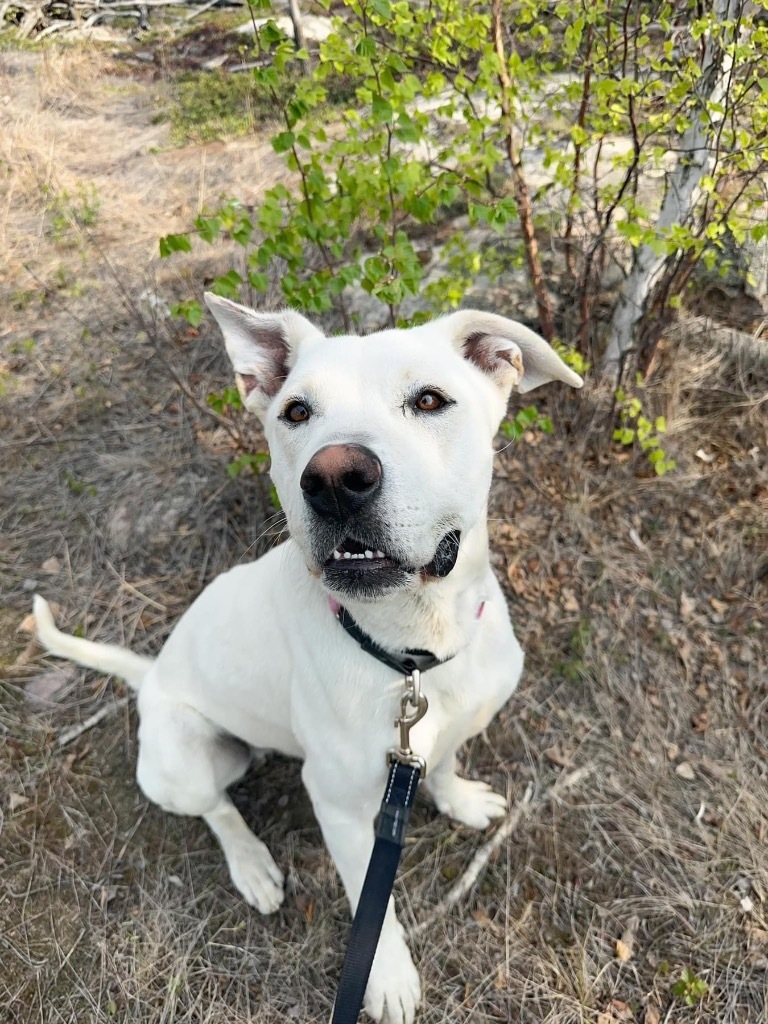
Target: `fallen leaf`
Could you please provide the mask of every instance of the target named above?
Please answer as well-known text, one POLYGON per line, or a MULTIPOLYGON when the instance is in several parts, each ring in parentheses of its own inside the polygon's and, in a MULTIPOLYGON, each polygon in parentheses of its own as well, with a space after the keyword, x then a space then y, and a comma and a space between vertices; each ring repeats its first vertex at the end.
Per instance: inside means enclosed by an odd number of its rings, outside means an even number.
POLYGON ((695 612, 696 602, 684 592, 681 592, 680 601, 680 611, 681 619, 685 622, 689 622, 695 612))
POLYGON ((580 605, 573 591, 567 588, 563 588, 561 592, 561 597, 564 610, 569 612, 578 613, 580 610, 580 605))
POLYGON ((725 614, 728 610, 728 605, 724 602, 713 597, 711 597, 709 602, 714 611, 719 614, 725 614))
POLYGON ((597 1019, 597 1024, 620 1024, 620 1022, 632 1021, 634 1017, 633 1013, 629 1005, 621 1000, 613 999, 603 1012, 599 1013, 597 1019))
POLYGON ((60 572, 62 566, 60 560, 55 556, 48 559, 41 565, 41 569, 46 572, 52 574, 56 574, 60 572))
POLYGON ((628 920, 620 938, 616 942, 616 955, 619 960, 626 962, 632 957, 637 929, 639 924, 639 918, 633 915, 628 920))
POLYGON ((304 916, 307 923, 312 924, 314 919, 315 911, 315 899, 306 892, 300 892, 295 895, 295 905, 304 916))
POLYGON ((560 767, 566 768, 570 766, 572 762, 572 758, 573 754, 567 751, 557 747, 551 747, 543 751, 543 755, 550 762, 560 767))
POLYGON ((632 950, 630 946, 625 943, 622 939, 618 939, 615 944, 616 956, 619 960, 625 962, 630 960, 632 955, 632 950))
POLYGON ((75 666, 66 665, 48 670, 30 680, 25 686, 25 695, 32 703, 50 703, 67 685, 71 683, 76 674, 75 666))
POLYGON ((474 920, 482 927, 497 935, 501 933, 499 926, 495 924, 484 910, 480 909, 477 909, 471 912, 474 920))
POLYGON ((702 447, 695 452, 696 457, 702 461, 707 464, 711 464, 715 460, 716 456, 714 453, 707 453, 702 447))
POLYGON ((508 578, 513 590, 516 595, 521 597, 525 595, 527 588, 525 577, 520 565, 513 563, 508 566, 507 573, 508 578))
POLYGON ((34 634, 36 630, 36 622, 34 614, 30 613, 20 623, 17 628, 17 632, 23 632, 31 634, 34 634))
POLYGON ((660 1008, 653 1002, 649 1001, 645 1009, 643 1024, 660 1024, 661 1018, 660 1008))
MULTIPOLYGON (((17 632, 25 632, 31 634, 36 634, 36 622, 34 614, 30 613, 21 621, 17 628, 17 632)), ((49 602, 49 606, 54 619, 58 618, 59 612, 59 606, 53 602, 49 602)))
POLYGON ((707 731, 709 723, 709 716, 706 709, 691 716, 691 724, 694 732, 699 733, 703 733, 707 731))
POLYGON ((499 964, 497 967, 494 982, 494 988, 498 991, 505 990, 507 985, 506 972, 503 965, 499 964))
POLYGON ((682 761, 676 766, 675 771, 678 776, 688 781, 691 781, 695 779, 695 773, 690 763, 686 761, 682 761))
POLYGON ((633 1019, 633 1012, 631 1008, 626 1002, 616 999, 612 999, 610 1006, 611 1011, 614 1015, 614 1018, 619 1021, 629 1021, 633 1019))
POLYGON ((12 792, 9 795, 9 807, 12 812, 16 810, 19 807, 29 802, 29 798, 20 793, 12 792))

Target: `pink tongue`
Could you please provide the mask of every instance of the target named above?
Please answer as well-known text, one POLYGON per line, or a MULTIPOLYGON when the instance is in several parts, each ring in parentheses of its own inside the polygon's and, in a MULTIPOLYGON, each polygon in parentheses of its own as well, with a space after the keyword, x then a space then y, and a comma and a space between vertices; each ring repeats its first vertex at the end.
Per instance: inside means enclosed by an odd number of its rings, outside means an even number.
POLYGON ((327 600, 330 608, 335 617, 342 609, 342 605, 331 596, 327 594, 327 600))

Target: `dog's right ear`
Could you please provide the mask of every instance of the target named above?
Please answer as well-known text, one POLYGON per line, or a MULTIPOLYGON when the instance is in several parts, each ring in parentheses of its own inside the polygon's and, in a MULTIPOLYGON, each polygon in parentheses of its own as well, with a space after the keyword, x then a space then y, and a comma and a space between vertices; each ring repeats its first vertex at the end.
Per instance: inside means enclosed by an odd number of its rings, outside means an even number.
POLYGON ((322 332, 302 316, 294 311, 260 313, 209 292, 204 297, 223 334, 227 352, 235 370, 237 386, 245 407, 261 417, 294 364, 299 348, 305 341, 323 338, 322 332))
POLYGON ((454 344, 464 356, 492 378, 506 398, 512 388, 521 393, 525 393, 550 381, 559 380, 576 388, 582 388, 583 379, 569 367, 543 338, 519 322, 491 313, 474 310, 461 310, 443 317, 437 322, 449 328, 454 344))

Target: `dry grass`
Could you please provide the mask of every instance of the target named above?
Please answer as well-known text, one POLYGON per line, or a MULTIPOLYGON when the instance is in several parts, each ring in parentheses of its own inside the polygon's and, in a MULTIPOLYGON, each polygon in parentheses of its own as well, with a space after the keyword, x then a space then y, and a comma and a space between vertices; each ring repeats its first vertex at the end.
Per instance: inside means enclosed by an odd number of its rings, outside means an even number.
POLYGON ((0 69, 0 92, 14 96, 14 103, 6 108, 9 118, 0 131, 2 204, 0 208, 0 245, 8 255, 10 278, 20 290, 30 288, 29 270, 48 288, 62 263, 80 262, 78 276, 81 287, 95 287, 90 274, 105 274, 87 255, 95 246, 108 253, 112 264, 122 268, 144 266, 156 257, 158 236, 186 228, 198 213, 234 194, 247 204, 283 174, 283 166, 266 138, 251 137, 178 150, 171 147, 169 125, 159 116, 168 101, 166 82, 143 82, 129 77, 102 46, 44 50, 43 58, 34 53, 5 51, 0 69), (78 223, 79 197, 84 190, 97 198, 100 212, 92 224, 78 223), (70 219, 69 231, 57 233, 51 219, 61 208, 70 219))
MULTIPOLYGON (((467 769, 531 805, 465 901, 443 914, 439 906, 485 839, 418 807, 396 894, 425 983, 424 1024, 463 1022, 759 1024, 768 1018, 768 678, 764 643, 768 581, 766 365, 736 349, 724 353, 689 327, 667 341, 675 366, 650 389, 647 402, 670 421, 667 446, 680 468, 662 481, 647 477, 642 459, 619 460, 603 436, 607 399, 597 388, 582 396, 547 398, 558 429, 554 439, 534 436, 499 455, 491 505, 494 559, 528 658, 524 684, 486 735, 467 750, 467 769), (687 970, 708 987, 690 1007, 675 988, 687 970), (552 786, 577 771, 580 783, 552 796, 552 786)), ((0 720, 0 1002, 12 1024, 121 1021, 184 1024, 327 1021, 347 930, 347 910, 294 763, 277 758, 253 770, 234 797, 288 874, 287 902, 273 918, 261 919, 235 895, 216 843, 200 822, 166 816, 144 801, 133 779, 136 721, 130 703, 61 751, 55 737, 122 695, 120 686, 77 671, 44 703, 29 696, 48 664, 17 630, 36 587, 57 600, 67 627, 155 652, 189 600, 219 571, 266 548, 279 530, 261 480, 226 476, 232 440, 173 382, 166 363, 198 398, 226 381, 223 357, 209 333, 159 336, 157 347, 98 265, 93 293, 59 307, 40 293, 17 312, 3 341, 7 389, 0 412, 3 503, 0 509, 0 664, 3 674, 0 720)), ((61 77, 65 120, 73 112, 80 75, 63 66, 45 73, 61 77)), ((27 208, 11 203, 8 230, 19 231, 27 208)), ((52 260, 52 243, 42 235, 36 259, 52 260)), ((197 200, 189 179, 181 209, 197 200)), ((126 280, 128 293, 145 287, 135 275, 126 280)), ((1 284, 6 294, 19 286, 15 274, 1 284)))

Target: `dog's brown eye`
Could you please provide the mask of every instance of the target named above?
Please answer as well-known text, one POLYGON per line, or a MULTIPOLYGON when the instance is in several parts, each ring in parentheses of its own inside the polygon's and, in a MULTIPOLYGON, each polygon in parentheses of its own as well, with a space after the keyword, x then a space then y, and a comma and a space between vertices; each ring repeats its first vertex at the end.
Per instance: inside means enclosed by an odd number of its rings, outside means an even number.
POLYGON ((304 403, 296 401, 289 404, 285 409, 283 414, 285 419, 293 423, 300 423, 309 419, 310 415, 310 410, 304 403))
POLYGON ((446 400, 442 396, 435 392, 431 391, 424 391, 418 397, 415 402, 415 408, 423 412, 433 412, 439 410, 446 404, 446 400))

